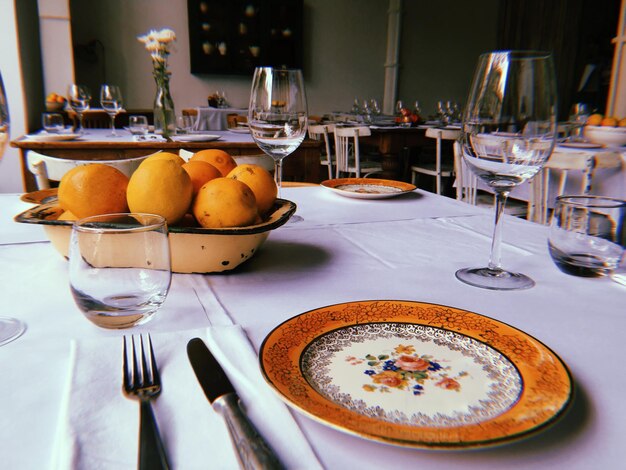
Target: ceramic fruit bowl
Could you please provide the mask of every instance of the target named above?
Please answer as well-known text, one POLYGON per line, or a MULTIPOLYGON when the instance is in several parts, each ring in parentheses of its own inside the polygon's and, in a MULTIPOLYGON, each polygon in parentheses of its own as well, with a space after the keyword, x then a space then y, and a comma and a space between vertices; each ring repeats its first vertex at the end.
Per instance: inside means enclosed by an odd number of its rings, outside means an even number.
MULTIPOLYGON (((259 224, 247 227, 211 229, 206 228, 173 226, 169 227, 169 234, 173 273, 212 273, 232 270, 252 257, 267 238, 271 231, 285 224, 297 209, 295 203, 282 199, 277 199, 272 212, 268 218, 259 224)), ((72 221, 57 220, 63 211, 55 200, 38 205, 14 217, 16 222, 24 223, 41 224, 55 249, 63 256, 67 258, 72 221)))
POLYGON ((584 127, 583 134, 585 139, 593 143, 606 145, 607 146, 621 146, 626 145, 626 127, 596 126, 588 125, 584 127))

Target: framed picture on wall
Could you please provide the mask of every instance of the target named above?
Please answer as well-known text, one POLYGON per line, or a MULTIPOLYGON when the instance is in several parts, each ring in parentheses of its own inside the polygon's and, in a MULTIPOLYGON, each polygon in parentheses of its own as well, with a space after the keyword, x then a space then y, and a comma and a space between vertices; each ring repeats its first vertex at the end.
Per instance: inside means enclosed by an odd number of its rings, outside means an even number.
POLYGON ((256 66, 267 66, 297 68, 302 68, 302 48, 303 0, 188 0, 188 12, 191 70, 191 74, 213 74, 250 75, 256 66))

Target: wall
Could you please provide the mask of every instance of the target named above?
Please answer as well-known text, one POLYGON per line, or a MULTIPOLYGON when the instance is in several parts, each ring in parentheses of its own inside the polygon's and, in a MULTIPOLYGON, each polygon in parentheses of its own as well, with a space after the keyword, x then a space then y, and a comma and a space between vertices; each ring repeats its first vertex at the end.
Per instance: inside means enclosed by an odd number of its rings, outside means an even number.
MULTIPOLYGON (((10 0, 0 0, 0 28, 3 40, 0 52, 0 67, 7 95, 11 122, 10 137, 14 139, 28 132, 30 128, 37 125, 34 121, 40 122, 39 118, 43 105, 43 96, 38 92, 42 89, 41 74, 41 64, 39 58, 39 36, 37 26, 37 0, 21 0, 17 2, 10 0)), ((20 153, 18 149, 7 147, 3 158, 0 162, 0 192, 23 192, 20 153)))
POLYGON ((437 101, 454 100, 462 106, 466 100, 477 59, 480 53, 495 49, 498 14, 498 0, 485 0, 433 2, 405 0, 402 29, 400 59, 399 99, 412 106, 415 100, 419 100, 423 115, 435 114, 437 101))
MULTIPOLYGON (((89 2, 82 0, 71 0, 74 44, 86 45, 96 39, 104 45, 105 73, 101 62, 85 68, 76 61, 77 76, 88 76, 96 88, 105 81, 120 85, 125 96, 127 108, 151 108, 154 92, 149 54, 135 38, 150 30, 168 27, 175 31, 178 39, 169 61, 172 74, 171 90, 177 109, 206 105, 206 97, 217 90, 224 90, 231 104, 238 107, 247 107, 251 77, 211 75, 191 75, 188 39, 187 1, 183 0, 110 0, 103 2, 89 2)), ((305 0, 304 70, 310 113, 315 114, 337 109, 348 109, 356 95, 382 98, 384 75, 383 65, 386 40, 386 20, 387 2, 379 0, 305 0)), ((95 53, 101 54, 101 47, 96 42, 95 53)), ((98 90, 91 90, 95 97, 98 90)))

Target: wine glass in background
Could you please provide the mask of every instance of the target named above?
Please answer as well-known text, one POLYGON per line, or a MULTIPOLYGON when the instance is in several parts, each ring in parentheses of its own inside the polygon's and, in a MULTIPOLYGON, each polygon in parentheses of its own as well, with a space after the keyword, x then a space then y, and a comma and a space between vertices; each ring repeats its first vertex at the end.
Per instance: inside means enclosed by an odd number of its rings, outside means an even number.
POLYGON ((557 111, 556 83, 552 56, 546 52, 524 51, 500 51, 481 55, 475 73, 462 123, 461 141, 463 158, 474 173, 492 188, 496 195, 495 222, 489 262, 487 267, 461 269, 455 273, 458 279, 473 286, 496 290, 513 290, 534 287, 534 281, 525 275, 504 270, 501 266, 501 231, 503 210, 510 190, 539 172, 551 154, 555 144, 557 111))
POLYGON ((118 86, 105 84, 101 86, 100 95, 100 103, 102 107, 111 119, 111 132, 110 136, 117 136, 115 129, 115 116, 120 113, 123 108, 123 102, 121 90, 118 86))
POLYGON ((572 107, 570 112, 569 119, 569 123, 571 127, 570 138, 571 141, 578 142, 584 141, 583 134, 583 128, 585 124, 591 113, 590 112, 589 106, 584 103, 575 103, 572 107))
POLYGON ((78 125, 75 130, 78 133, 84 133, 83 120, 83 113, 90 107, 91 94, 89 89, 85 85, 71 84, 68 88, 67 94, 68 104, 78 117, 78 125))
POLYGON ((396 113, 397 114, 401 114, 403 108, 404 109, 405 107, 404 102, 401 100, 397 100, 395 109, 396 113))
MULTIPOLYGON (((9 140, 10 130, 10 122, 8 104, 1 73, 0 74, 0 160, 4 153, 4 151, 9 140)), ((0 317, 0 346, 10 342, 22 335, 26 328, 26 325, 18 319, 7 317, 0 317)))
POLYGON ((252 137, 261 150, 274 159, 275 169, 274 175, 278 191, 278 196, 281 197, 282 175, 282 165, 283 159, 295 151, 301 144, 305 136, 307 128, 307 103, 303 79, 301 71, 297 69, 284 69, 268 67, 257 67, 254 72, 249 105, 248 122, 252 137))

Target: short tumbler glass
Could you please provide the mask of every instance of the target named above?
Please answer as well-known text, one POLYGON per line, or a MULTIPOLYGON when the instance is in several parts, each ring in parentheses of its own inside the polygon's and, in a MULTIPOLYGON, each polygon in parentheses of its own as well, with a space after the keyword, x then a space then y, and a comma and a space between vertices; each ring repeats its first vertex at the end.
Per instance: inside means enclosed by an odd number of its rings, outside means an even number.
POLYGON ((597 277, 610 275, 618 267, 626 246, 626 201, 609 197, 595 196, 559 196, 557 200, 551 224, 548 243, 550 254, 557 267, 562 271, 568 274, 586 277, 597 277))
POLYGON ((114 329, 131 327, 148 321, 165 300, 170 286, 171 278, 171 267, 167 225, 165 219, 158 215, 135 213, 123 213, 89 217, 75 221, 72 228, 69 253, 69 278, 72 295, 78 307, 89 320, 100 327, 114 329))
POLYGON ((149 129, 148 120, 146 116, 140 115, 131 115, 129 118, 129 124, 128 128, 132 135, 143 135, 147 134, 149 129))

